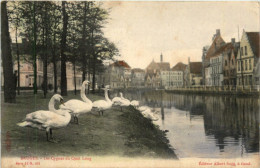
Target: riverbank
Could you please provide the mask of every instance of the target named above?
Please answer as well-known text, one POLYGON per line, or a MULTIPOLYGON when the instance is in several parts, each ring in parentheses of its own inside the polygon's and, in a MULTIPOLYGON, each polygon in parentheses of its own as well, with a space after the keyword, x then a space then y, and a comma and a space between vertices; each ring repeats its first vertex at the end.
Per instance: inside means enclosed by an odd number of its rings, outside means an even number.
MULTIPOLYGON (((177 158, 171 147, 164 131, 162 131, 149 120, 143 117, 138 111, 131 107, 126 108, 125 107, 121 113, 120 108, 115 107, 105 112, 103 116, 100 116, 95 112, 83 115, 79 117, 79 122, 84 125, 69 124, 66 128, 55 130, 53 132, 54 137, 61 141, 58 143, 54 143, 46 142, 45 131, 40 131, 35 129, 18 127, 16 124, 24 118, 26 114, 36 110, 47 110, 49 100, 51 96, 50 94, 47 99, 42 98, 42 94, 34 95, 30 93, 24 93, 17 97, 17 104, 8 104, 1 102, 2 134, 2 157, 29 156, 112 156, 135 157, 160 158, 177 158)), ((103 96, 93 95, 88 95, 92 101, 100 99, 103 99, 103 96)), ((75 98, 79 99, 79 95, 64 96, 65 101, 75 98)))

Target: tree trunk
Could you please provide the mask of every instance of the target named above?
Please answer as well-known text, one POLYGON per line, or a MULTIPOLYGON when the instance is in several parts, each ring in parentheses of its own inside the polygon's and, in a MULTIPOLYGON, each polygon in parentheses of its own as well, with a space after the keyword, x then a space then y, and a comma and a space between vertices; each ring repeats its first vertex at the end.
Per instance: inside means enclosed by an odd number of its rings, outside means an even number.
MULTIPOLYGON (((91 63, 90 65, 91 60, 89 56, 88 61, 88 81, 90 81, 90 75, 91 65, 90 67, 91 63)), ((88 85, 88 89, 87 93, 89 94, 90 90, 90 85, 88 85)))
POLYGON ((96 58, 94 54, 93 57, 93 72, 92 76, 93 74, 92 79, 92 93, 95 94, 95 85, 96 81, 95 80, 96 66, 95 63, 96 65, 96 58))
POLYGON ((52 60, 53 64, 54 76, 54 93, 57 93, 57 71, 56 56, 56 34, 54 31, 54 41, 53 45, 54 43, 53 50, 53 54, 52 52, 53 55, 52 60))
POLYGON ((36 55, 36 28, 35 13, 35 0, 33 3, 33 58, 34 74, 34 82, 33 86, 34 90, 34 94, 37 94, 37 65, 36 60, 37 62, 36 55))
POLYGON ((63 30, 61 40, 61 86, 61 94, 62 96, 66 96, 67 94, 67 86, 66 69, 66 60, 67 62, 66 56, 64 52, 66 48, 66 44, 67 30, 68 20, 68 16, 66 12, 66 8, 65 7, 66 1, 62 1, 62 6, 63 22, 63 30))
POLYGON ((77 90, 76 83, 76 64, 75 66, 76 62, 75 60, 73 64, 74 80, 74 94, 76 95, 77 90))
POLYGON ((20 94, 20 60, 19 49, 17 39, 17 26, 15 32, 16 43, 16 47, 17 51, 16 50, 17 56, 17 67, 18 73, 17 71, 18 75, 17 80, 18 81, 17 86, 17 92, 19 96, 20 94))
POLYGON ((43 40, 44 54, 44 58, 43 65, 44 63, 43 68, 44 68, 43 71, 44 80, 43 81, 44 94, 44 98, 46 98, 47 94, 47 87, 48 89, 47 82, 48 84, 47 77, 47 65, 48 67, 47 56, 46 52, 47 46, 46 41, 47 29, 46 32, 46 36, 45 33, 45 29, 43 29, 43 40))
POLYGON ((2 54, 2 60, 4 79, 4 102, 11 103, 15 103, 16 99, 15 86, 15 78, 13 74, 13 64, 11 52, 11 41, 9 32, 8 19, 6 5, 7 1, 3 1, 1 5, 1 38, 2 44, 1 42, 2 54))

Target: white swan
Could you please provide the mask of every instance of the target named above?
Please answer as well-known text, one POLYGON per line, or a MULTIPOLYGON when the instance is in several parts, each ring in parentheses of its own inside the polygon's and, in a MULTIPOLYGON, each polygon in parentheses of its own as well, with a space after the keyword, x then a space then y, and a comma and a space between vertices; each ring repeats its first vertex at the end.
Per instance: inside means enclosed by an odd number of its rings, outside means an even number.
POLYGON ((144 111, 148 109, 150 109, 150 107, 146 106, 141 106, 137 108, 140 112, 144 111))
POLYGON ((120 96, 121 97, 116 97, 112 99, 112 101, 113 105, 120 106, 121 107, 121 111, 122 111, 122 107, 126 107, 130 105, 131 103, 128 99, 124 98, 122 92, 119 92, 120 96))
POLYGON ((119 91, 120 97, 116 97, 115 96, 112 100, 113 105, 118 106, 116 105, 120 106, 122 98, 121 97, 122 97, 122 93, 120 92, 119 91))
POLYGON ((137 108, 139 105, 139 101, 135 100, 132 100, 130 104, 135 108, 137 108))
POLYGON ((154 115, 151 110, 150 108, 148 109, 147 109, 141 112, 142 115, 147 118, 151 119, 153 121, 157 121, 158 119, 158 117, 154 116, 154 115))
POLYGON ((59 94, 55 94, 50 100, 49 105, 49 111, 40 110, 27 114, 25 119, 21 123, 17 123, 18 126, 23 127, 29 127, 36 128, 42 130, 46 130, 47 141, 49 141, 56 142, 53 140, 52 133, 52 129, 56 129, 64 127, 66 127, 70 121, 71 117, 68 110, 56 110, 54 106, 54 104, 57 100, 58 101, 61 103, 63 103, 63 99, 59 94), (48 137, 49 131, 50 133, 50 140, 48 137))
POLYGON ((72 112, 74 119, 74 123, 76 118, 77 122, 75 123, 79 124, 78 120, 78 116, 81 114, 87 113, 91 111, 93 105, 92 101, 87 98, 85 94, 86 85, 90 84, 89 83, 87 80, 83 82, 81 88, 81 97, 83 101, 75 99, 70 100, 65 103, 63 104, 65 105, 60 105, 60 108, 63 109, 67 109, 72 110, 72 112))
POLYGON ((94 102, 93 103, 93 109, 98 110, 100 116, 100 112, 101 112, 103 116, 103 112, 108 109, 111 108, 113 103, 112 102, 109 98, 108 95, 109 85, 107 85, 107 87, 106 85, 104 89, 103 89, 105 93, 105 100, 98 100, 94 102))

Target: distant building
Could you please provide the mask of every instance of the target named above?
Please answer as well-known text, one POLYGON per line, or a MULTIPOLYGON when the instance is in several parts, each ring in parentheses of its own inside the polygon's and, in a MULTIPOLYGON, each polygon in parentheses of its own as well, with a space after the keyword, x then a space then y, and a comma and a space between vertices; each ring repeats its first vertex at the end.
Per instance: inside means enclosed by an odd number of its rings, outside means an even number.
MULTIPOLYGON (((29 42, 25 39, 22 39, 22 43, 18 43, 19 52, 20 56, 20 87, 23 88, 28 89, 33 88, 34 78, 34 72, 33 65, 29 58, 31 57, 31 46, 29 42)), ((67 79, 67 90, 74 90, 74 78, 73 65, 69 62, 66 63, 67 79)), ((37 59, 36 62, 37 68, 36 73, 37 71, 37 83, 38 89, 41 89, 41 87, 43 83, 43 62, 41 59, 37 59)), ((52 89, 54 87, 54 83, 53 64, 49 62, 47 69, 47 83, 52 86, 52 89)), ((82 74, 76 67, 76 85, 77 89, 80 89, 82 82, 82 74)), ((60 62, 57 62, 57 84, 59 90, 60 84, 60 62)), ((16 54, 17 48, 15 43, 12 43, 12 51, 13 56, 17 56, 16 54)), ((14 61, 14 70, 17 71, 18 69, 18 64, 16 58, 14 61)), ((3 85, 3 75, 2 73, 2 87, 3 85)))
POLYGON ((237 73, 237 85, 242 86, 242 85, 247 86, 251 86, 258 85, 260 84, 258 70, 260 53, 259 52, 259 41, 260 35, 259 37, 259 32, 247 32, 243 31, 243 32, 240 44, 240 51, 238 52, 237 59, 237 69, 236 67, 237 73))
MULTIPOLYGON (((207 46, 203 47, 202 60, 202 76, 203 80, 202 82, 204 85, 206 81, 205 68, 208 68, 210 64, 210 59, 221 46, 225 45, 225 42, 221 36, 220 29, 217 29, 216 32, 217 33, 213 35, 212 39, 212 43, 209 47, 207 46)), ((209 72, 209 68, 207 71, 209 72)))
POLYGON ((184 74, 187 67, 187 65, 182 63, 183 62, 181 62, 177 63, 174 67, 173 66, 171 70, 173 71, 173 78, 172 82, 173 87, 183 87, 184 85, 184 74))
POLYGON ((101 81, 105 82, 101 84, 101 83, 98 85, 110 85, 111 88, 127 88, 131 86, 131 68, 125 61, 121 60, 122 61, 116 61, 108 66, 103 74, 103 80, 101 80, 101 81))
POLYGON ((224 52, 223 53, 223 69, 224 81, 224 85, 232 87, 235 87, 236 85, 236 65, 237 59, 236 61, 237 55, 237 54, 239 50, 240 43, 236 43, 234 38, 232 38, 231 41, 232 42, 228 45, 233 45, 229 47, 231 48, 226 48, 228 49, 224 52))
POLYGON ((144 87, 145 85, 145 70, 138 68, 134 68, 133 70, 132 68, 131 74, 132 72, 131 77, 131 86, 134 87, 144 87))
POLYGON ((146 75, 145 78, 145 82, 146 82, 145 86, 150 87, 156 88, 163 87, 165 87, 162 85, 167 83, 167 78, 161 78, 161 72, 164 71, 170 71, 170 66, 169 62, 163 62, 163 56, 162 54, 160 55, 161 61, 162 62, 158 62, 158 63, 153 60, 147 67, 145 70, 146 75))
POLYGON ((191 87, 192 86, 198 86, 202 85, 202 62, 190 62, 190 59, 189 59, 188 63, 189 61, 189 63, 185 71, 185 76, 184 74, 186 81, 185 86, 191 87))

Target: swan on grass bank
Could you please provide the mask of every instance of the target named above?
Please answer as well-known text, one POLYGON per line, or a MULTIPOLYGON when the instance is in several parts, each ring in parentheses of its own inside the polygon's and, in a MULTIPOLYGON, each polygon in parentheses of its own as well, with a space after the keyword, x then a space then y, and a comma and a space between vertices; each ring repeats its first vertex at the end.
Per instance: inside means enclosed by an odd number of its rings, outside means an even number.
POLYGON ((99 113, 100 116, 100 112, 103 116, 103 112, 106 110, 111 108, 113 103, 112 102, 109 98, 108 95, 109 85, 106 85, 105 88, 101 88, 104 90, 105 100, 98 100, 93 102, 93 110, 97 110, 99 113))
POLYGON ((124 98, 122 92, 119 92, 120 96, 121 97, 116 97, 112 99, 112 101, 113 105, 118 106, 120 106, 121 107, 121 111, 122 111, 122 107, 125 107, 129 106, 130 105, 130 101, 128 99, 124 98))
POLYGON ((56 110, 54 106, 55 102, 58 102, 63 103, 63 97, 58 94, 56 94, 50 99, 49 104, 49 111, 40 110, 27 114, 25 118, 22 123, 17 123, 18 126, 23 127, 27 127, 36 128, 40 130, 46 130, 46 133, 47 141, 54 142, 55 142, 52 135, 52 129, 58 129, 67 126, 71 119, 71 115, 69 114, 69 110, 60 110, 62 109, 56 110), (50 132, 50 138, 49 140, 48 135, 50 132))
POLYGON ((85 92, 86 86, 89 85, 89 80, 88 82, 87 80, 82 83, 81 90, 80 94, 83 101, 75 99, 70 100, 64 103, 64 105, 60 105, 60 108, 65 110, 67 109, 72 110, 72 113, 74 118, 74 122, 77 121, 76 123, 79 124, 79 123, 78 119, 79 115, 86 113, 91 112, 92 107, 93 105, 92 101, 87 98, 85 92))

